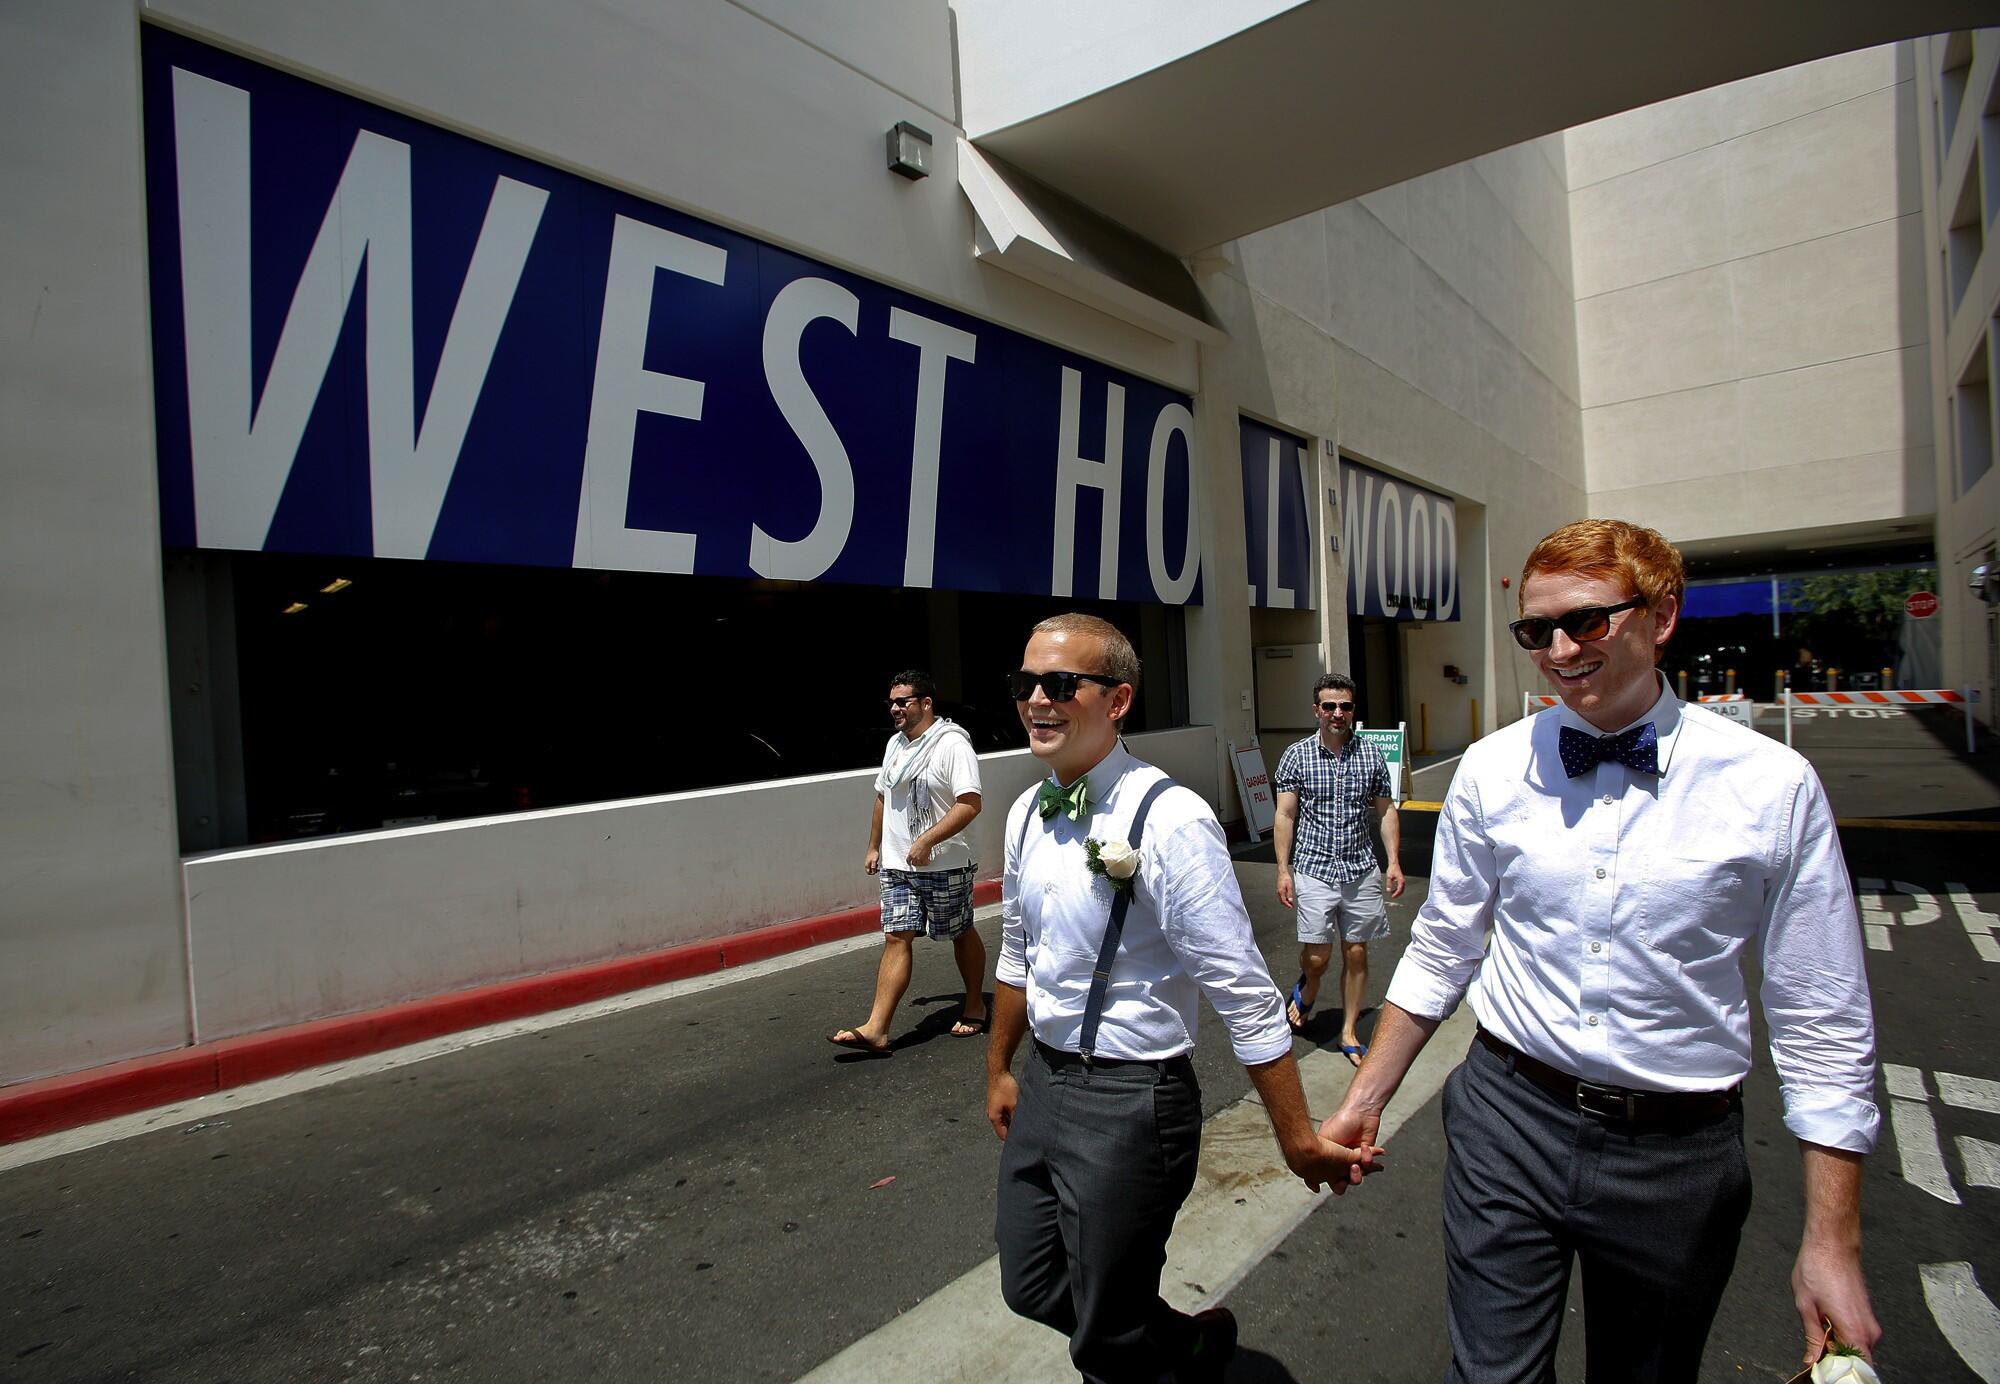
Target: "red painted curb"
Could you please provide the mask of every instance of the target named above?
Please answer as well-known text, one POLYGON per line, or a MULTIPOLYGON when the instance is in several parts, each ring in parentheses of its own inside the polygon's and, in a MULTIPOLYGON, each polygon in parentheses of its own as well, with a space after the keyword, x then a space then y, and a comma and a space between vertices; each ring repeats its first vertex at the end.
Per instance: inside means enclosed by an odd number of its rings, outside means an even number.
MULTIPOLYGON (((726 969, 869 931, 879 926, 879 909, 869 907, 772 926, 632 957, 626 957, 132 1059, 0 1089, 0 1145, 317 1066, 360 1057, 455 1032, 565 1008, 675 980, 726 969)), ((974 902, 983 905, 999 898, 998 880, 975 885, 974 902)))

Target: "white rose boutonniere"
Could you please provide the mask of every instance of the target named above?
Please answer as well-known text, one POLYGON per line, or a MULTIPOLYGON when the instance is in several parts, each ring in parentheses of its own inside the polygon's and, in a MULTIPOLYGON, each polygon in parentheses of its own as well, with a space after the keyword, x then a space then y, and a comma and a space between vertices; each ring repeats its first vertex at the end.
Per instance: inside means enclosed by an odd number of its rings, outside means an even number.
POLYGON ((1088 867, 1092 873, 1103 875, 1108 878, 1115 890, 1129 892, 1133 887, 1132 880, 1140 863, 1141 853, 1126 842, 1101 842, 1093 838, 1086 838, 1085 845, 1088 856, 1088 867))
POLYGON ((1814 1364, 1811 1371, 1812 1384, 1880 1384, 1880 1379, 1869 1362, 1857 1355, 1839 1354, 1827 1354, 1814 1364))

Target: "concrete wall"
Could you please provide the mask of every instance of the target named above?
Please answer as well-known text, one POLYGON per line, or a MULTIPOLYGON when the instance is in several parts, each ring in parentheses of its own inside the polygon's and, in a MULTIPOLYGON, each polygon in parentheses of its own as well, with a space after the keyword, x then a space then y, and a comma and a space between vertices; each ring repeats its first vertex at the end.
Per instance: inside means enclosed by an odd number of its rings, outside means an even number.
POLYGON ((182 1043, 189 1033, 169 748, 140 171, 137 19, 129 2, 0 8, 0 167, 7 171, 6 253, 0 261, 0 545, 0 1013, 0 1081, 97 1063, 182 1043))
MULTIPOLYGON (((1311 436, 1329 438, 1355 458, 1455 497, 1459 503, 1461 620, 1403 628, 1406 710, 1414 734, 1421 710, 1428 710, 1433 748, 1461 747, 1472 736, 1474 698, 1483 730, 1514 717, 1531 669, 1503 633, 1512 600, 1498 585, 1549 527, 1586 512, 1563 137, 1556 135, 1460 164, 1246 237, 1205 261, 1204 286, 1231 326, 1243 406, 1311 436), (1457 688, 1441 676, 1447 663, 1473 672, 1471 685, 1457 688)), ((1347 666, 1346 616, 1339 607, 1322 612, 1333 665, 1347 666)), ((1338 557, 1329 562, 1328 586, 1345 593, 1338 557)), ((1204 353, 1204 387, 1217 377, 1204 353)))
POLYGON ((1566 132, 1584 447, 1592 513, 1643 520, 1683 543, 1930 515, 1935 509, 1914 84, 1908 44, 1844 55, 1676 99, 1566 132))
MULTIPOLYGON (((212 854, 186 862, 198 1040, 205 1041, 725 934, 808 915, 869 905, 878 885, 862 871, 873 772, 863 771, 212 854)), ((981 757, 984 809, 971 830, 984 877, 999 874, 1008 807, 1044 773, 1026 749, 981 757)), ((1214 802, 1214 732, 1196 728, 1131 737, 1131 749, 1214 802)))
POLYGON ((1934 350, 1926 390, 1938 445, 1935 490, 1944 680, 1949 687, 1973 686, 1982 695, 1981 719, 2000 729, 2000 607, 1980 600, 1969 588, 1973 569, 2000 559, 2000 485, 1993 468, 1970 480, 1977 452, 1992 458, 2000 428, 1994 384, 1994 321, 2000 314, 2000 256, 1990 249, 2000 224, 2000 120, 1987 113, 2000 98, 2000 29, 1920 39, 1914 46, 1928 319, 1934 350))

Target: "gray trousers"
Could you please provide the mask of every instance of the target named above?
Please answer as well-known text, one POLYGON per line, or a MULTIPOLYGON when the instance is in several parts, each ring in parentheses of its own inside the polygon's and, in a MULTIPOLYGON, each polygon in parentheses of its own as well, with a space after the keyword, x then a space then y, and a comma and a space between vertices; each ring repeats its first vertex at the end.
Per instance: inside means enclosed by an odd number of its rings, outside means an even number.
POLYGON ((1193 1344, 1191 1321, 1159 1298, 1158 1287, 1173 1221, 1193 1186, 1200 1142, 1201 1097, 1191 1066, 1183 1058, 1159 1066, 1051 1060, 1038 1045, 1030 1045, 1019 1079, 1020 1098, 1001 1157, 996 1228, 1004 1297, 1011 1310, 1069 1336, 1071 1361, 1085 1380, 1114 1384, 1164 1379, 1193 1344))
POLYGON ((1452 1384, 1550 1384, 1572 1263, 1582 1260, 1588 1378, 1592 1384, 1675 1384, 1696 1379, 1705 1342, 1733 1263, 1751 1198, 1740 1102, 1726 1115, 1696 1127, 1666 1130, 1607 1124, 1564 1105, 1555 1095, 1512 1071, 1507 1060, 1477 1042, 1444 1088, 1443 1113, 1448 1149, 1443 1214, 1452 1361, 1445 1378, 1452 1384))

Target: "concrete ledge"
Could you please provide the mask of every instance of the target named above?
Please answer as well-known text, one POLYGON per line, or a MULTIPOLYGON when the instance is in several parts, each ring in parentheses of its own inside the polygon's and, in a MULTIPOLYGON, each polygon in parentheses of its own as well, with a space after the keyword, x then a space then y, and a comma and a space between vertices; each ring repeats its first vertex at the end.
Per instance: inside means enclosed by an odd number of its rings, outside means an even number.
MULTIPOLYGON (((726 969, 827 942, 863 934, 879 926, 879 908, 865 907, 646 953, 208 1043, 0 1089, 0 1145, 309 1068, 403 1046, 458 1031, 565 1008, 654 985, 726 969)), ((1001 887, 996 879, 974 886, 975 904, 996 902, 1001 887)))

